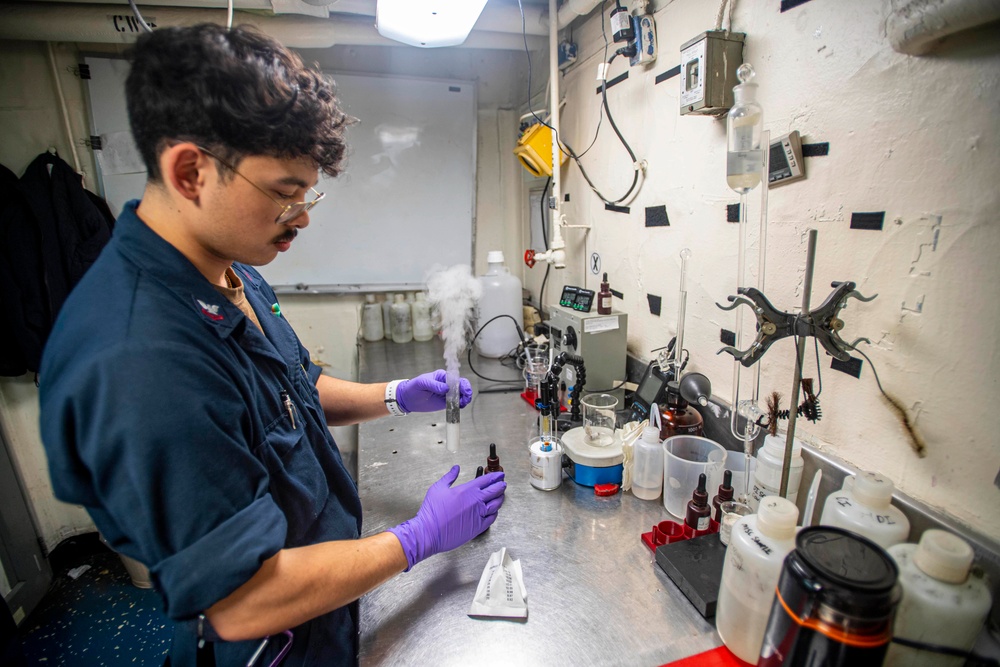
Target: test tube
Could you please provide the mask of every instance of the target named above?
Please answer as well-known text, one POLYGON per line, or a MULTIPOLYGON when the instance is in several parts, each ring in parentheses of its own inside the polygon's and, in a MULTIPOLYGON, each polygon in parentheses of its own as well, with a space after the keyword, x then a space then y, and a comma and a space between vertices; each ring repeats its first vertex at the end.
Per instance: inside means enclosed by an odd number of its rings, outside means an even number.
POLYGON ((457 372, 447 371, 447 377, 446 412, 447 450, 454 453, 458 451, 460 442, 460 401, 459 376, 457 372))

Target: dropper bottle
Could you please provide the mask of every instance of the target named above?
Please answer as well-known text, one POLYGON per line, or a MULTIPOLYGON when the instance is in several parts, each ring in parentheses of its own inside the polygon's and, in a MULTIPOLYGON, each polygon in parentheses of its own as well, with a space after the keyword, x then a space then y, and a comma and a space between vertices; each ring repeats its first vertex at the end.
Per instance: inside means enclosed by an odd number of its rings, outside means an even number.
POLYGON ((610 315, 612 312, 612 295, 608 280, 608 275, 605 271, 603 274, 603 280, 600 286, 600 291, 598 295, 598 314, 605 315, 610 315))
POLYGON ((692 496, 692 500, 688 502, 686 513, 685 523, 691 530, 698 531, 704 531, 709 530, 710 526, 711 510, 708 504, 708 496, 706 487, 707 481, 706 475, 703 472, 699 477, 698 485, 692 496))
POLYGON ((724 473, 723 483, 718 488, 717 495, 713 497, 712 501, 713 511, 713 518, 717 523, 721 523, 721 503, 731 501, 734 496, 734 489, 732 486, 732 471, 727 469, 724 473))
POLYGON ((487 473, 498 472, 503 472, 503 469, 500 465, 499 457, 497 456, 495 443, 490 443, 490 453, 487 462, 486 471, 487 473))

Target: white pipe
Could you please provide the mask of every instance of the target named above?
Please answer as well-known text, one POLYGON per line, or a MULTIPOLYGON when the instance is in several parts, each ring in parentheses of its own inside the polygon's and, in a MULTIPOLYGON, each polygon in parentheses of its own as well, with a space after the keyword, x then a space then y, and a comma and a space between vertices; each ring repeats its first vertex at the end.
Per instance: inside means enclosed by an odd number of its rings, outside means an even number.
POLYGON ((558 29, 563 29, 579 16, 585 16, 595 9, 603 0, 568 0, 557 13, 557 19, 558 29))
POLYGON ((886 23, 887 32, 892 48, 898 52, 913 55, 923 55, 932 51, 940 40, 952 34, 1000 19, 1000 0, 910 0, 904 4, 891 11, 886 23))
POLYGON ((552 238, 549 261, 558 269, 565 268, 565 243, 562 237, 561 226, 563 222, 561 211, 562 198, 560 169, 561 161, 561 148, 559 144, 560 112, 558 50, 557 0, 549 0, 549 37, 550 121, 552 138, 552 194, 556 207, 551 210, 552 238))
MULTIPOLYGON (((131 43, 141 34, 128 8, 117 5, 52 4, 47 3, 0 3, 0 39, 89 43, 131 43)), ((328 19, 293 15, 267 16, 245 12, 235 12, 234 24, 249 24, 287 46, 294 48, 325 48, 334 45, 365 45, 404 46, 378 34, 373 22, 364 17, 332 17, 328 19)), ((159 27, 196 25, 205 21, 225 25, 226 9, 199 9, 144 5, 141 10, 145 18, 159 27)), ((462 47, 516 50, 524 49, 523 38, 515 34, 474 31, 462 47)), ((529 47, 538 40, 529 36, 529 47)))
POLYGON ((70 146, 76 172, 84 177, 84 186, 86 186, 85 176, 82 169, 75 141, 69 120, 69 116, 64 94, 56 63, 55 55, 52 43, 48 41, 47 48, 48 58, 60 107, 61 115, 63 122, 67 140, 70 146))

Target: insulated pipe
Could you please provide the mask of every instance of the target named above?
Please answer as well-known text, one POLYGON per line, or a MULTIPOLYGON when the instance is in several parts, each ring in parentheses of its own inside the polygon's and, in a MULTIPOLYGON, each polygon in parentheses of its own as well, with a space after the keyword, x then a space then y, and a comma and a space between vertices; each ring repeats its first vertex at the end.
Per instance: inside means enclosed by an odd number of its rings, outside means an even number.
MULTIPOLYGON (((140 31, 128 6, 36 3, 0 3, 0 39, 89 43, 131 43, 138 37, 140 31)), ((271 16, 245 12, 235 12, 234 24, 250 24, 290 48, 324 48, 336 45, 363 45, 404 46, 398 42, 379 35, 372 22, 364 17, 351 18, 338 16, 327 19, 292 15, 271 16)), ((140 9, 147 21, 152 21, 157 27, 188 26, 208 22, 225 25, 226 9, 201 9, 155 6, 145 6, 140 9)), ((474 31, 462 47, 514 50, 522 50, 524 46, 522 36, 504 33, 474 31)), ((529 38, 529 47, 538 38, 529 38)))
POLYGON ((1000 0, 910 0, 904 4, 891 11, 886 23, 887 32, 892 48, 898 52, 911 55, 923 55, 932 51, 940 40, 952 34, 1000 19, 1000 0))
MULTIPOLYGON (((579 16, 585 16, 594 10, 601 2, 601 0, 568 0, 558 12, 557 19, 558 29, 563 29, 579 16)), ((550 3, 550 13, 552 12, 550 3)))
POLYGON ((558 54, 557 0, 549 0, 549 66, 550 88, 550 120, 552 139, 552 195, 555 205, 550 214, 552 233, 549 262, 559 269, 565 268, 565 245, 561 231, 562 218, 561 211, 561 179, 560 175, 561 149, 559 142, 559 114, 560 110, 558 54))

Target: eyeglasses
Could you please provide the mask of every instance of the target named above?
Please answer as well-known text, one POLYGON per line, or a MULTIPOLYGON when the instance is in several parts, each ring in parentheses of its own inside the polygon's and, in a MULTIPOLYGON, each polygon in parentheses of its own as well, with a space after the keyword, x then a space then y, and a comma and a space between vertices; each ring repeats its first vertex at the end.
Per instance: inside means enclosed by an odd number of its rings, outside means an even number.
POLYGON ((259 191, 270 199, 282 209, 281 213, 275 219, 275 224, 286 224, 294 220, 303 214, 309 211, 325 197, 325 193, 321 193, 312 188, 309 189, 316 195, 314 199, 310 201, 303 201, 290 204, 283 204, 273 197, 265 190, 242 174, 226 161, 204 147, 199 146, 198 148, 209 155, 242 178, 259 191))

